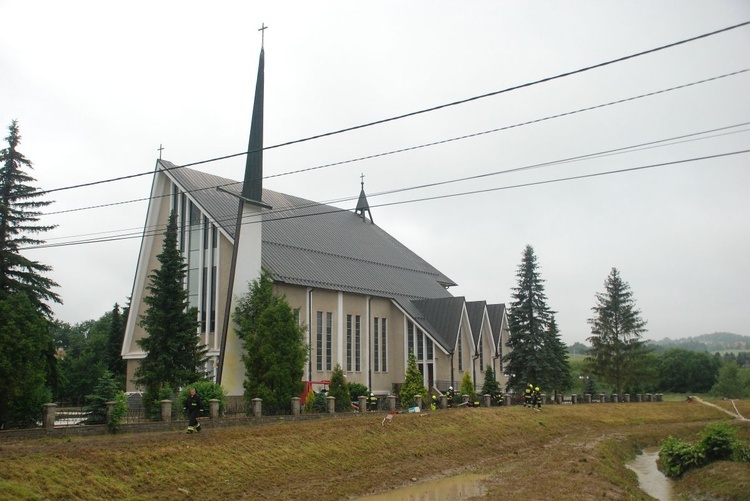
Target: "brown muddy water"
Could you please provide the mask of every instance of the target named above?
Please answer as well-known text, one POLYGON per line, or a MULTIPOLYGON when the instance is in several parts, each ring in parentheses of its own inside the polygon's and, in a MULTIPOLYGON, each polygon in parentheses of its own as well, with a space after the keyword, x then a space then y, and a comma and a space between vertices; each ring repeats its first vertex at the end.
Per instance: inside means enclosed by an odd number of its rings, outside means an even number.
POLYGON ((485 475, 471 474, 463 474, 412 485, 380 494, 356 498, 362 501, 461 501, 486 495, 487 490, 481 482, 489 477, 485 475))
POLYGON ((651 496, 661 501, 675 501, 678 499, 673 491, 673 481, 667 477, 657 468, 657 464, 659 447, 645 448, 634 460, 624 465, 638 474, 639 488, 651 496))

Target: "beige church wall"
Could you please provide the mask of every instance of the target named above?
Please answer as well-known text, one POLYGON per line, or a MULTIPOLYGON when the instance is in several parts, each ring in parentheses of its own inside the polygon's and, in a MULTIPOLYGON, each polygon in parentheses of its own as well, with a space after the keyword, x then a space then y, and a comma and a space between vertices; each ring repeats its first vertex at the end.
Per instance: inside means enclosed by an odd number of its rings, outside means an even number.
MULTIPOLYGON (((393 392, 394 384, 404 383, 406 362, 404 343, 405 336, 404 327, 404 314, 395 306, 390 299, 380 298, 373 298, 371 305, 369 333, 373 334, 373 323, 375 317, 387 319, 387 371, 371 371, 372 383, 372 390, 377 394, 385 394, 393 392)), ((374 353, 372 338, 370 341, 369 346, 371 357, 374 353)))
POLYGON ((222 232, 218 232, 219 237, 218 248, 218 277, 216 321, 217 335, 215 340, 217 349, 220 349, 222 341, 221 335, 224 323, 227 304, 227 289, 229 280, 233 248, 233 244, 222 232))

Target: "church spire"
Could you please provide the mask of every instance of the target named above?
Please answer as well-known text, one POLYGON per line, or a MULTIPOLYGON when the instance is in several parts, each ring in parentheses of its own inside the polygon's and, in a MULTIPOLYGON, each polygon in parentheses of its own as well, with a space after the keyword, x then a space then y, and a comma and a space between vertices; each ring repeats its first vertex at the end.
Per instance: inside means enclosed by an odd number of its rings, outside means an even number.
POLYGON ((244 179, 242 193, 243 198, 250 201, 262 204, 263 153, 263 115, 264 93, 264 49, 261 47, 259 62, 249 140, 245 174, 244 179))
POLYGON ((369 204, 366 197, 364 189, 364 174, 361 174, 361 190, 355 211, 355 213, 359 214, 361 218, 365 221, 365 210, 369 216, 369 218, 372 225, 374 222, 370 209, 369 204))

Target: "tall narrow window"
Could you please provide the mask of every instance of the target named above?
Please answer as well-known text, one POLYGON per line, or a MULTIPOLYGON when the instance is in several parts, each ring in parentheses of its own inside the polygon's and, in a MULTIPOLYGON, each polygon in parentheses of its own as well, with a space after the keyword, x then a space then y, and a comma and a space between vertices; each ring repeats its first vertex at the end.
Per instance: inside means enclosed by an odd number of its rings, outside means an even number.
POLYGON ((386 318, 382 318, 381 331, 382 340, 381 345, 382 361, 381 366, 383 372, 387 371, 387 331, 386 318))
POLYGON ((379 372, 380 363, 379 338, 379 318, 375 316, 373 327, 374 327, 373 336, 373 357, 374 371, 379 372))
POLYGON ((324 312, 318 311, 316 315, 316 369, 319 371, 323 371, 323 313, 324 312))
POLYGON ((355 319, 355 371, 361 371, 361 316, 356 314, 355 319))
POLYGON ((332 368, 332 312, 327 312, 326 315, 326 370, 331 372, 332 368))
POLYGON ((484 372, 484 366, 483 345, 483 341, 480 337, 479 348, 479 357, 480 371, 484 372))
POLYGON ((407 337, 408 351, 407 355, 412 353, 416 354, 414 347, 414 325, 412 321, 407 321, 407 337))
POLYGON ((423 332, 420 328, 417 332, 417 349, 416 358, 421 361, 424 360, 424 345, 423 341, 424 337, 423 332))
POLYGON ((428 338, 427 338, 426 342, 427 348, 427 360, 433 360, 434 358, 434 344, 432 340, 428 338))
POLYGON ((353 345, 352 347, 353 342, 352 338, 353 336, 352 327, 352 315, 348 314, 346 321, 346 370, 350 372, 352 371, 352 359, 353 355, 352 351, 353 345))
POLYGON ((461 371, 463 370, 462 346, 462 337, 460 329, 459 332, 457 342, 458 347, 457 351, 458 357, 458 370, 461 371))

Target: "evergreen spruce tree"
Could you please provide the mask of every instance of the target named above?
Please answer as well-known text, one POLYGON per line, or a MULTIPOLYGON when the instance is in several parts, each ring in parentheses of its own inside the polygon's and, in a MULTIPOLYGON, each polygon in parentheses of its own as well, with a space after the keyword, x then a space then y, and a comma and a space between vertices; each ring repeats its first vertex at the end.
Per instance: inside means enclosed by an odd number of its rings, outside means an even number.
POLYGON ((523 253, 522 261, 517 270, 518 286, 512 289, 512 301, 508 310, 508 316, 510 333, 508 344, 510 351, 502 358, 506 364, 505 371, 509 375, 506 389, 513 389, 520 393, 529 382, 544 389, 561 389, 570 384, 569 370, 563 344, 559 338, 559 333, 554 323, 553 313, 548 306, 544 288, 544 281, 539 275, 537 261, 533 248, 528 244, 523 253), (564 374, 568 374, 567 380, 559 380, 564 374))
POLYGON ((0 293, 5 295, 19 292, 26 294, 36 309, 49 318, 53 315, 47 301, 61 303, 60 297, 51 289, 59 285, 49 278, 45 277, 44 273, 51 271, 51 267, 25 257, 20 254, 21 247, 41 244, 45 242, 32 236, 52 229, 56 226, 37 224, 41 215, 39 209, 52 203, 39 199, 44 193, 29 184, 36 180, 23 169, 32 169, 32 163, 17 148, 21 139, 17 123, 14 119, 9 127, 9 136, 5 138, 9 147, 0 150, 0 293))
POLYGON ((47 364, 46 355, 53 343, 49 328, 49 322, 24 293, 0 295, 0 429, 33 423, 41 418, 42 404, 51 402, 51 393, 47 384, 47 364))
POLYGON ((410 351, 407 363, 407 368, 403 385, 401 386, 399 395, 401 402, 401 408, 407 408, 415 405, 415 395, 422 395, 423 406, 428 406, 428 392, 423 382, 423 375, 418 369, 414 352, 410 351))
POLYGON ((263 269, 260 277, 251 283, 248 292, 240 298, 232 319, 237 325, 237 333, 243 343, 244 349, 245 379, 244 383, 245 397, 248 403, 254 398, 262 398, 264 412, 273 413, 290 413, 291 397, 298 397, 305 387, 302 381, 307 352, 304 336, 305 327, 299 325, 297 317, 284 296, 273 292, 273 281, 269 273, 263 269))
POLYGON ((336 412, 345 412, 351 410, 351 397, 346 379, 342 367, 337 363, 334 367, 331 376, 329 387, 328 396, 336 398, 334 402, 336 412))
POLYGON ((152 271, 147 289, 150 294, 143 299, 147 306, 145 314, 140 318, 140 324, 149 335, 136 342, 147 353, 135 373, 135 383, 145 389, 144 406, 151 407, 159 398, 160 390, 165 387, 175 392, 181 387, 204 378, 205 346, 198 344, 197 330, 199 326, 196 309, 189 306, 188 293, 183 284, 186 273, 186 265, 177 245, 177 227, 176 216, 173 212, 169 218, 161 253, 157 257, 161 267, 152 271))
POLYGON ((591 309, 596 315, 587 321, 591 326, 591 335, 588 339, 592 346, 586 361, 591 371, 598 376, 600 381, 614 385, 617 394, 622 394, 623 387, 635 384, 642 375, 643 365, 641 361, 650 353, 642 338, 646 323, 641 317, 628 283, 622 280, 617 269, 613 267, 605 282, 605 293, 596 293, 596 305, 591 309))
POLYGON ((107 345, 106 362, 108 370, 112 373, 117 381, 122 385, 125 381, 126 364, 121 355, 122 348, 125 330, 125 324, 128 309, 124 308, 121 313, 119 305, 116 302, 111 313, 111 321, 108 333, 107 345))
POLYGON ((500 387, 499 383, 496 379, 494 371, 492 367, 488 366, 485 372, 485 376, 484 383, 482 389, 482 394, 494 396, 499 391, 500 387))

